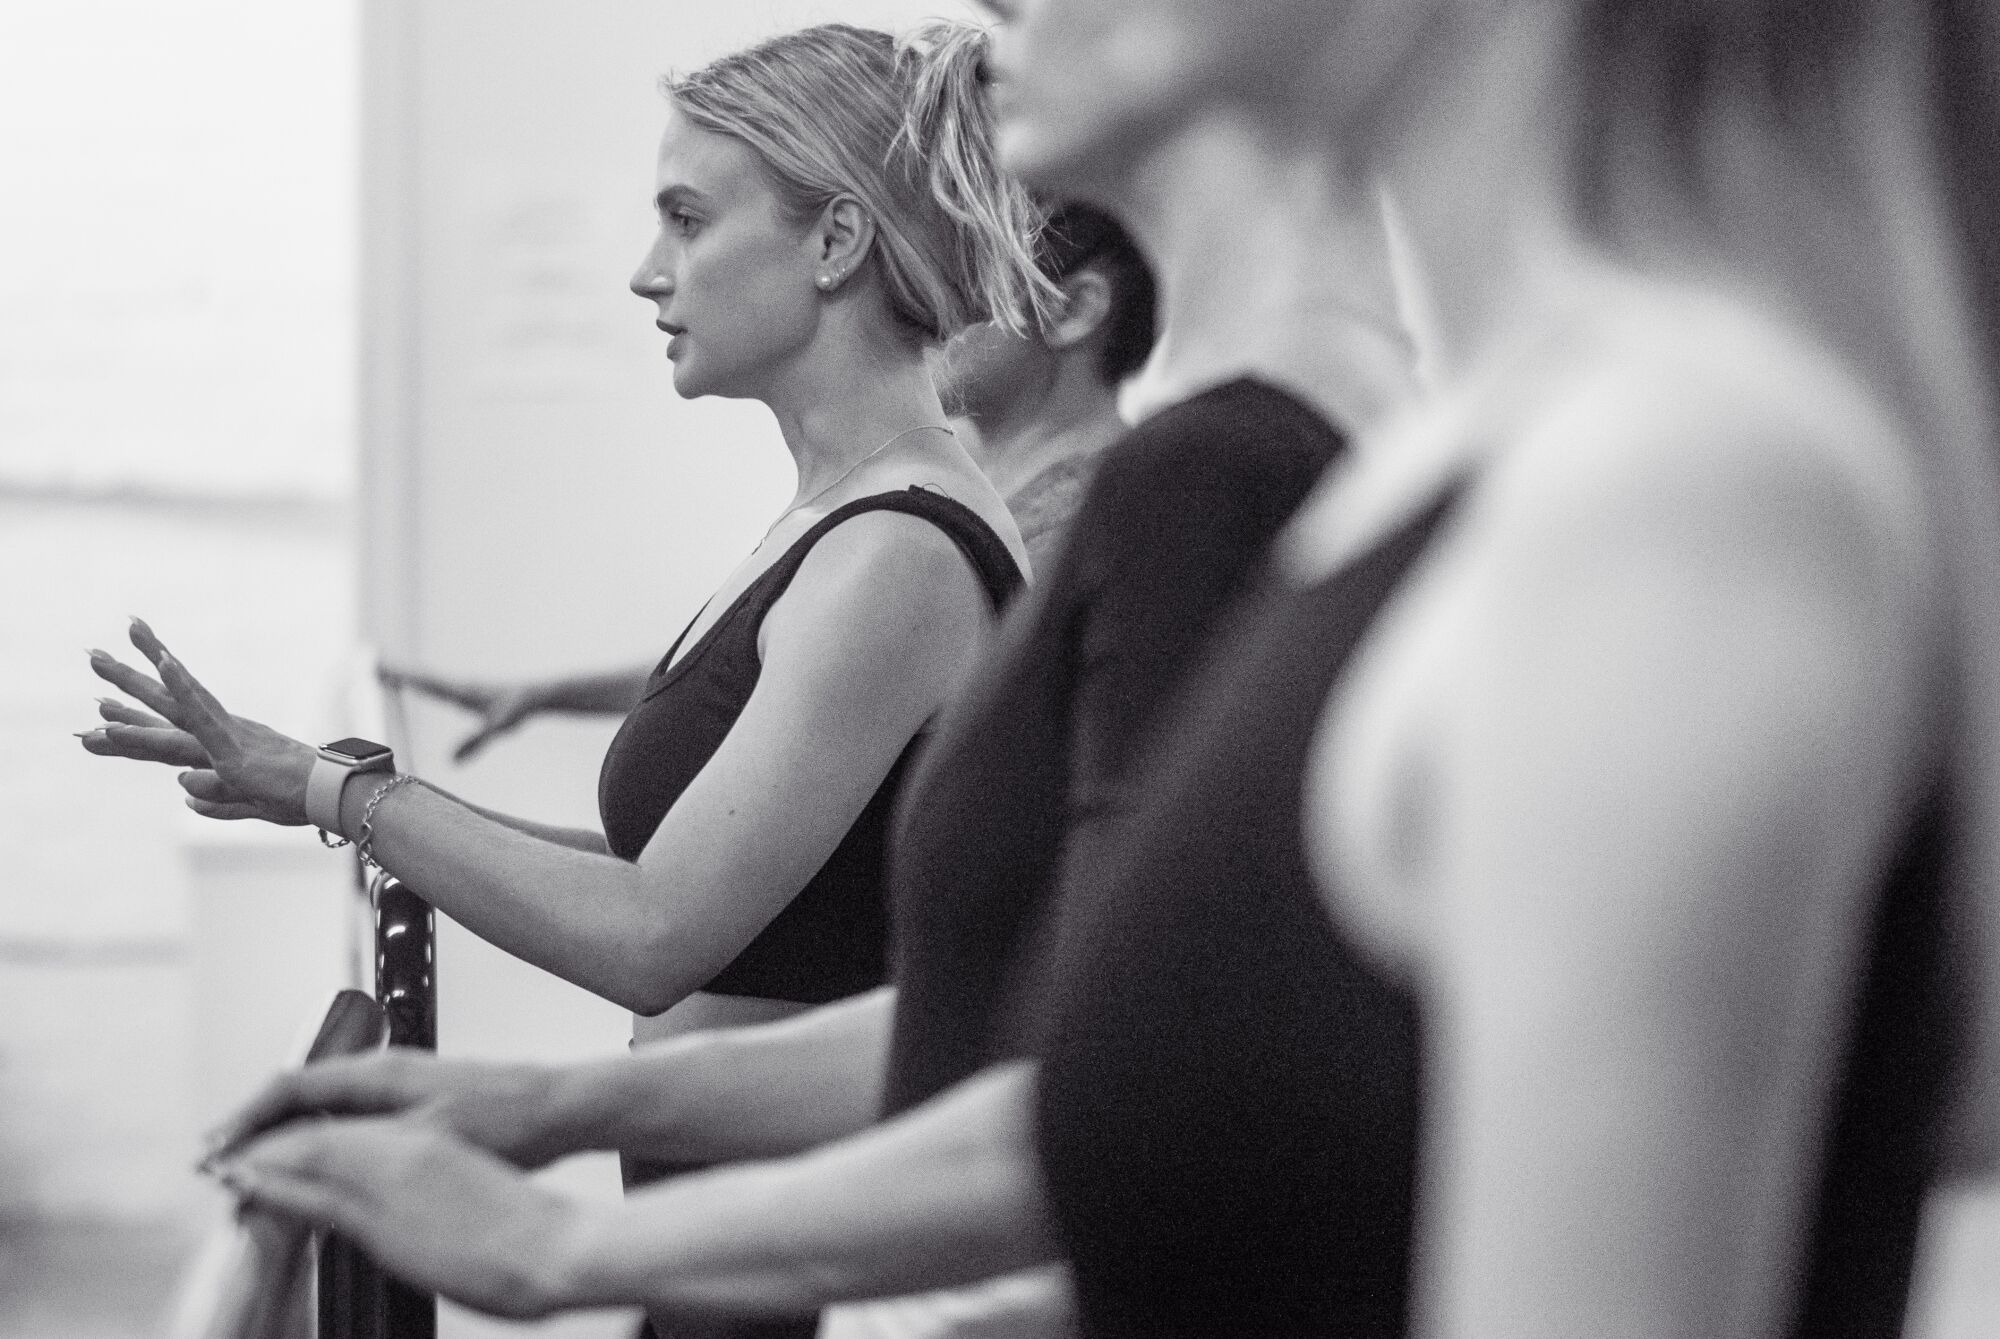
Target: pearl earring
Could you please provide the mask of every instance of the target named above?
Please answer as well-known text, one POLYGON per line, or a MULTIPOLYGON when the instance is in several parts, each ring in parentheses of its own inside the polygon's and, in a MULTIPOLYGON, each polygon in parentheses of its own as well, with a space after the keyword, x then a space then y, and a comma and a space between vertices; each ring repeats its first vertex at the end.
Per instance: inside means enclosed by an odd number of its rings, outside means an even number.
POLYGON ((831 275, 823 274, 818 277, 817 283, 822 290, 831 289, 834 280, 831 275))

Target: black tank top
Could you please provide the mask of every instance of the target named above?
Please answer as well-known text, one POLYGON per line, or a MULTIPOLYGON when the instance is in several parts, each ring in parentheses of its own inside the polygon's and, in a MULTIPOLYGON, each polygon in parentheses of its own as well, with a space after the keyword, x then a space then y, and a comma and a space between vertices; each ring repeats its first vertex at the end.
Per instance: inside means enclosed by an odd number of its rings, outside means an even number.
MULTIPOLYGON (((1021 586, 1023 576, 1004 543, 975 512, 945 495, 913 487, 854 500, 829 513, 755 579, 678 662, 674 658, 686 629, 655 670, 641 699, 612 740, 599 776, 599 807, 609 852, 628 861, 637 858, 670 808, 718 749, 752 694, 762 668, 757 646, 761 624, 821 537, 849 518, 872 511, 897 511, 931 522, 953 539, 973 566, 997 612, 1021 586)), ((832 854, 793 900, 704 990, 818 1004, 870 989, 886 979, 887 915, 884 888, 886 830, 901 781, 921 741, 913 739, 832 854)))
POLYGON ((1056 562, 941 724, 905 794, 890 863, 897 1005, 885 1093, 891 1113, 918 1104, 1019 1047, 1004 1022, 1004 1006, 1020 971, 1037 956, 1034 939, 1047 902, 1068 895, 1060 882, 1063 854, 1119 821, 1137 799, 1130 766, 1211 649, 1224 612, 1252 588, 1268 544, 1343 447, 1344 437, 1310 406, 1274 386, 1246 378, 1218 386, 1152 416, 1107 449, 1056 562))
POLYGON ((1237 620, 1147 769, 1152 800, 1098 846, 1078 853, 1067 880, 1081 891, 1059 903, 1039 986, 1023 1002, 1040 1037, 1037 1137, 1057 1226, 1071 1256, 1088 1336, 1376 1339, 1405 1330, 1419 1115, 1419 1024, 1413 995, 1353 953, 1326 915, 1306 861, 1300 825, 1302 782, 1316 718, 1354 645, 1447 513, 1449 496, 1414 518, 1333 580, 1300 592, 1267 588, 1237 620))
MULTIPOLYGON (((1420 1020, 1414 996, 1361 958, 1325 914, 1302 847, 1303 779, 1316 723, 1331 690, 1371 621, 1451 512, 1454 489, 1340 573, 1307 589, 1267 591, 1207 671, 1149 769, 1155 799, 1071 873, 1093 891, 1062 902, 1030 1024, 1040 1035, 1037 1141, 1059 1230, 1074 1261, 1085 1332, 1090 1338, 1396 1336, 1406 1331, 1419 1117, 1420 1020)), ((1900 1331, 1924 1190, 1936 1164, 1937 1119, 1954 1049, 1944 962, 1939 840, 1942 805, 1935 793, 1918 807, 1883 878, 1804 1249, 1792 1339, 1890 1339, 1900 1331)))

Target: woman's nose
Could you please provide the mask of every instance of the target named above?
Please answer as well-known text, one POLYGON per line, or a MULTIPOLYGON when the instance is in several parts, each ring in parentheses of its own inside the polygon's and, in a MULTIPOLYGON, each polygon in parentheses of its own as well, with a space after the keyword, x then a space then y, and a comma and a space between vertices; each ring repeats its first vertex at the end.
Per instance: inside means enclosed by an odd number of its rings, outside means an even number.
POLYGON ((656 252, 649 252, 631 278, 629 287, 635 295, 651 300, 655 300, 672 294, 672 284, 659 260, 656 252))

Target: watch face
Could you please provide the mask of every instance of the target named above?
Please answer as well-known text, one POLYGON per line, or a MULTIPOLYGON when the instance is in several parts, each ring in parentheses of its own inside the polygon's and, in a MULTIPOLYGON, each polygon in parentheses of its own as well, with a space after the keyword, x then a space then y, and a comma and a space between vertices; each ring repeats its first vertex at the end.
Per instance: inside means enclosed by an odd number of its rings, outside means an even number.
POLYGON ((342 760, 357 764, 391 754, 391 749, 386 745, 360 737, 348 737, 322 745, 321 751, 342 760))

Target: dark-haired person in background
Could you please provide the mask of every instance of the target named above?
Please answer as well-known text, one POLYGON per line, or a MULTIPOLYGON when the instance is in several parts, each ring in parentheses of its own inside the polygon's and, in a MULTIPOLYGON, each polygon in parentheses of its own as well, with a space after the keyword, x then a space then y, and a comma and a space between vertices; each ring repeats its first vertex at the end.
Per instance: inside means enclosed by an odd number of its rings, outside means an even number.
POLYGON ((978 437, 967 445, 1014 515, 1036 575, 1047 572, 1103 450, 1127 429, 1117 412, 1117 389, 1144 365, 1154 345, 1157 318, 1155 288, 1144 258, 1114 217, 1090 206, 1072 203, 1053 209, 1037 253, 1042 268, 1064 293, 1062 310, 1033 333, 1016 335, 993 321, 966 329, 934 356, 933 370, 946 411, 970 423, 978 437))

